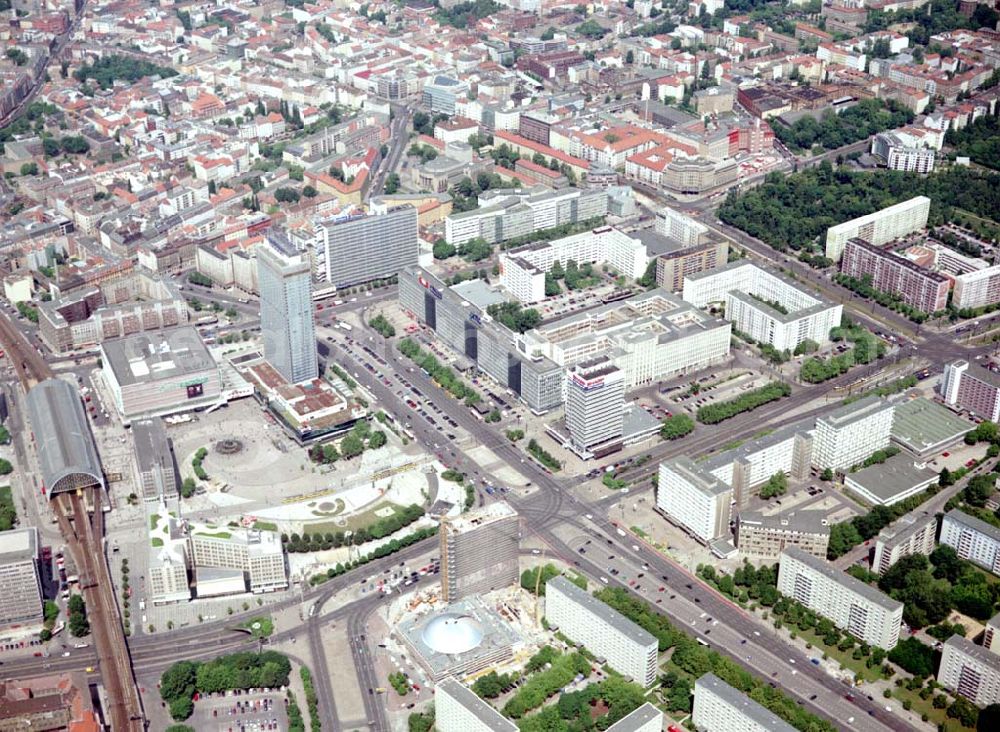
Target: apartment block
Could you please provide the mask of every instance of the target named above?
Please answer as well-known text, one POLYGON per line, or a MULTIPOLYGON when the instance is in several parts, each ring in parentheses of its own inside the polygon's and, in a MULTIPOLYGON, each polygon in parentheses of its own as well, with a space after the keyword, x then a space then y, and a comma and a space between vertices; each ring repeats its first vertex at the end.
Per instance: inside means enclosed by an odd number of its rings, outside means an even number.
POLYGON ((685 276, 683 286, 683 299, 697 307, 704 307, 711 303, 725 302, 726 319, 732 322, 734 328, 760 342, 768 344, 779 350, 793 350, 804 340, 809 339, 821 344, 828 342, 830 329, 840 324, 842 306, 811 295, 783 276, 761 268, 746 260, 738 260, 707 271, 685 276))
POLYGON ((944 275, 926 268, 889 250, 874 245, 862 239, 854 238, 847 241, 841 260, 840 269, 841 273, 859 280, 869 277, 874 288, 882 292, 899 296, 905 304, 929 314, 945 309, 951 282, 944 275))
POLYGON ((937 681, 945 688, 968 699, 979 707, 1000 703, 1000 656, 974 643, 959 635, 953 635, 944 644, 937 677, 937 681))
POLYGON ((647 688, 656 680, 658 649, 658 642, 654 636, 591 594, 560 575, 546 582, 545 605, 545 617, 550 624, 558 626, 561 632, 573 641, 582 644, 595 655, 605 658, 610 667, 647 688))
POLYGON ((609 196, 606 190, 567 189, 560 191, 548 191, 540 192, 536 189, 525 191, 519 190, 497 192, 488 197, 480 196, 480 208, 464 212, 450 214, 445 221, 445 238, 452 246, 459 246, 479 236, 491 244, 522 236, 528 236, 536 231, 566 224, 573 224, 605 216, 608 212, 609 196))
POLYGON ((997 421, 1000 417, 1000 375, 969 361, 958 360, 945 365, 941 382, 941 392, 945 402, 982 419, 997 421))
POLYGON ((730 508, 732 499, 732 488, 727 484, 702 468, 686 455, 662 462, 659 467, 659 480, 656 496, 656 508, 669 519, 706 544, 729 535, 730 508))
POLYGON ((983 647, 995 654, 1000 654, 1000 613, 999 613, 986 622, 985 626, 983 642, 983 647))
POLYGON ((825 256, 835 261, 839 261, 848 241, 854 238, 863 239, 877 246, 926 227, 930 205, 930 199, 924 196, 918 196, 867 215, 841 223, 828 229, 826 239, 825 256))
POLYGON ((995 574, 1000 575, 1000 529, 957 509, 953 509, 943 516, 939 542, 954 548, 959 557, 967 560, 995 574))
POLYGON ((958 309, 983 307, 1000 302, 1000 265, 995 265, 957 275, 953 290, 952 303, 958 309))
POLYGON ((417 265, 419 256, 418 213, 414 206, 404 205, 389 209, 386 213, 377 215, 359 215, 344 219, 330 219, 320 223, 318 241, 313 264, 318 279, 342 288, 393 277, 406 267, 417 265))
POLYGON ((455 679, 450 677, 436 683, 434 696, 435 727, 438 732, 517 732, 518 726, 504 717, 495 709, 468 688, 455 679))
POLYGON ((43 606, 39 573, 39 547, 37 530, 33 527, 0 532, 0 584, 5 589, 0 595, 0 630, 11 630, 21 628, 33 628, 43 621, 43 606))
POLYGON ((453 602, 472 595, 477 595, 516 584, 519 577, 519 516, 506 502, 499 501, 457 516, 442 518, 439 534, 442 596, 443 602, 453 602))
POLYGON ((654 224, 655 231, 660 234, 676 241, 685 247, 691 247, 702 243, 709 236, 709 229, 694 218, 668 207, 664 207, 657 212, 654 224))
POLYGON ((813 436, 813 464, 820 469, 842 470, 860 463, 874 452, 888 446, 890 442, 894 409, 893 404, 874 396, 857 401, 834 410, 828 414, 817 418, 815 432, 813 436))
POLYGON ((694 274, 711 270, 726 263, 728 258, 728 242, 720 237, 707 237, 701 242, 688 245, 672 246, 656 255, 656 281, 658 285, 672 292, 682 292, 685 278, 694 274))
POLYGON ((662 732, 663 726, 663 713, 651 703, 647 702, 607 728, 607 732, 662 732))
POLYGON ((777 590, 832 621, 835 625, 868 644, 891 650, 898 642, 903 609, 903 603, 896 601, 869 585, 835 568, 824 560, 816 557, 798 548, 790 547, 781 552, 777 590))
POLYGON ((740 513, 737 522, 737 547, 743 556, 756 560, 777 560, 787 547, 796 547, 820 559, 825 559, 830 536, 830 528, 824 511, 792 511, 774 515, 748 511, 740 513))
POLYGON ((871 151, 874 156, 882 161, 888 169, 893 170, 925 174, 933 171, 936 159, 936 151, 932 148, 917 144, 913 136, 897 134, 893 131, 876 134, 872 141, 871 151))
POLYGON ((752 497, 759 494, 759 488, 778 472, 802 480, 808 477, 812 462, 812 437, 813 421, 802 420, 777 429, 769 434, 746 442, 734 448, 716 453, 699 463, 700 467, 732 487, 735 506, 741 509, 748 505, 752 497))
POLYGON ((534 303, 545 299, 545 276, 557 261, 564 270, 571 259, 577 263, 606 263, 628 279, 637 279, 643 276, 648 260, 646 249, 641 240, 612 227, 602 227, 549 242, 540 242, 500 253, 500 283, 522 303, 534 303))
POLYGON ((913 516, 908 514, 880 532, 876 540, 875 552, 872 567, 874 571, 881 575, 888 571, 891 567, 904 557, 916 554, 928 555, 934 550, 937 527, 937 519, 932 515, 913 516))
POLYGON ((737 729, 741 732, 792 732, 796 729, 749 697, 723 681, 712 673, 706 673, 695 681, 692 721, 698 732, 733 732, 737 729))
POLYGON ((582 456, 589 457, 611 446, 620 444, 623 436, 625 393, 624 374, 606 356, 573 365, 567 372, 565 412, 567 428, 573 450, 582 456))

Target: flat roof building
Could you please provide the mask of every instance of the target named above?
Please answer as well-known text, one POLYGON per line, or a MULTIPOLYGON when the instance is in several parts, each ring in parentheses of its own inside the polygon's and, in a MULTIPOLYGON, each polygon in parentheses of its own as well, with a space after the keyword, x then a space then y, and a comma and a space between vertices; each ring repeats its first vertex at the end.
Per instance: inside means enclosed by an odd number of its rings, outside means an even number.
POLYGON ((926 458, 944 450, 961 441, 964 435, 973 427, 968 421, 957 416, 953 412, 939 404, 923 397, 896 402, 891 433, 891 441, 918 457, 926 458))
POLYGON ((314 380, 318 375, 318 360, 312 294, 312 278, 310 264, 306 257, 297 252, 284 234, 272 230, 268 232, 268 243, 257 248, 258 277, 260 294, 260 316, 265 358, 290 384, 314 380))
POLYGON ((777 590, 832 621, 835 625, 868 644, 891 650, 897 644, 904 605, 865 583, 837 569, 825 561, 795 547, 790 547, 781 552, 777 590))
POLYGON ((666 517, 706 544, 729 534, 732 488, 727 484, 704 469, 688 457, 682 456, 661 462, 659 469, 659 479, 656 495, 656 507, 666 517))
POLYGON ((920 515, 906 515, 880 532, 877 538, 872 567, 875 572, 881 575, 888 571, 900 559, 915 554, 929 555, 934 549, 937 529, 937 520, 934 515, 922 514, 920 515))
POLYGON ((27 413, 40 465, 43 491, 51 497, 59 493, 90 487, 105 487, 104 476, 94 439, 75 386, 62 379, 52 378, 35 385, 27 393, 27 413))
POLYGON ((873 465, 845 476, 845 486, 863 500, 872 505, 890 506, 921 493, 938 480, 938 473, 927 468, 924 463, 915 462, 910 455, 900 454, 890 458, 883 463, 873 465))
POLYGON ((321 222, 314 267, 319 279, 341 288, 393 277, 406 267, 419 264, 418 208, 408 205, 395 207, 380 215, 361 215, 343 219, 331 219, 321 222))
POLYGON ((938 683, 948 690, 964 697, 979 707, 1000 703, 1000 656, 974 643, 959 635, 952 635, 944 644, 937 676, 938 683))
POLYGON ((743 556, 757 560, 777 560, 786 547, 795 546, 821 559, 825 559, 830 537, 830 528, 824 511, 816 510, 790 511, 769 516, 757 511, 744 511, 739 514, 737 524, 737 546, 743 556))
POLYGON ((918 196, 864 216, 853 219, 831 227, 827 230, 825 256, 836 262, 840 259, 848 240, 855 238, 862 238, 875 245, 880 245, 915 231, 926 228, 931 200, 924 196, 918 196))
POLYGON ((945 365, 941 381, 941 393, 945 402, 960 409, 966 410, 971 414, 987 420, 996 421, 1000 420, 1000 375, 967 360, 957 360, 945 365))
POLYGON ((590 457, 621 443, 623 436, 625 393, 624 375, 606 356, 576 364, 567 371, 566 396, 566 424, 573 450, 582 457, 590 457))
POLYGON ((790 725, 758 703, 728 684, 712 673, 706 673, 695 681, 692 721, 698 732, 733 732, 737 730, 741 732, 794 732, 795 728, 790 725))
POLYGON ((663 713, 650 702, 646 702, 618 721, 607 728, 606 732, 661 732, 663 724, 663 713))
POLYGON ((878 246, 858 237, 847 240, 840 262, 840 273, 860 281, 868 278, 873 289, 899 298, 903 303, 928 315, 945 309, 952 282, 942 274, 923 267, 891 250, 878 246))
POLYGON ((736 329, 759 342, 769 344, 780 351, 793 350, 803 341, 808 339, 820 344, 828 342, 830 330, 841 323, 842 306, 806 292, 797 284, 778 274, 762 268, 746 260, 738 260, 709 270, 685 276, 683 288, 683 299, 701 309, 714 302, 725 302, 726 317, 736 329))
POLYGON ((446 602, 453 602, 471 595, 479 595, 516 584, 519 577, 519 517, 516 511, 504 501, 498 501, 457 516, 442 518, 439 534, 442 598, 446 602))
POLYGON ((469 689, 452 677, 439 681, 435 688, 435 726, 438 732, 517 732, 518 728, 516 724, 503 716, 495 709, 469 689))
POLYGON ((995 654, 1000 654, 1000 612, 988 620, 985 625, 983 641, 983 647, 995 654))
POLYGON ((943 517, 939 542, 953 548, 961 559, 967 560, 995 574, 1000 575, 1000 529, 957 509, 952 509, 943 517))
POLYGON ((179 483, 175 455, 165 427, 160 418, 134 421, 131 429, 136 460, 137 482, 143 501, 158 503, 165 500, 175 500, 179 493, 179 483))
POLYGON ((0 629, 5 631, 21 628, 33 629, 43 621, 43 604, 39 574, 39 550, 37 530, 33 527, 0 531, 0 584, 3 588, 0 598, 0 629))
POLYGON ((103 374, 116 408, 125 425, 139 417, 153 417, 204 408, 220 402, 222 398, 222 383, 220 370, 195 328, 188 326, 165 331, 145 332, 127 338, 105 341, 100 347, 103 374))
POLYGON ((658 642, 653 635, 565 577, 561 575, 551 579, 546 583, 545 602, 545 615, 548 622, 559 627, 559 631, 575 642, 582 644, 595 655, 605 658, 611 668, 645 687, 651 686, 656 678, 658 650, 658 642))
POLYGON ((889 446, 895 405, 876 396, 872 396, 840 407, 816 419, 816 426, 813 438, 813 464, 821 469, 842 470, 861 463, 874 452, 889 446))

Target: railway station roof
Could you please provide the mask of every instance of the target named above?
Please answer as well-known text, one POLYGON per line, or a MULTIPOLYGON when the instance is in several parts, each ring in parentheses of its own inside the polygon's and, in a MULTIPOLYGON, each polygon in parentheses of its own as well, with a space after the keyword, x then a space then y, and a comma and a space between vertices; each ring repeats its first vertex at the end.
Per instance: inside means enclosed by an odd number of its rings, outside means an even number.
POLYGON ((29 391, 27 397, 28 416, 37 450, 45 488, 49 496, 93 485, 104 485, 103 473, 95 443, 75 386, 64 380, 52 378, 38 384, 29 391))

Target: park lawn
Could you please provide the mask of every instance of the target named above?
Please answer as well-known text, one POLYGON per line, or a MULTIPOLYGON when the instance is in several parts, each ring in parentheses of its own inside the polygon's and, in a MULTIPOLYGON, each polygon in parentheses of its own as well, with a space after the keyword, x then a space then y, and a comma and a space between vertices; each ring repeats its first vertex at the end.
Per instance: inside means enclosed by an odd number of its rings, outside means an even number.
POLYGON ((866 681, 873 681, 882 677, 879 667, 867 668, 864 659, 859 660, 852 658, 853 648, 847 651, 842 651, 835 646, 827 648, 822 640, 812 629, 800 630, 788 624, 783 626, 793 630, 798 637, 814 646, 805 652, 812 657, 821 657, 825 653, 828 657, 866 681))
MULTIPOLYGON (((892 689, 894 706, 901 705, 903 701, 909 700, 912 704, 912 711, 918 715, 926 713, 930 723, 936 727, 942 723, 947 723, 947 729, 953 732, 957 730, 972 730, 976 728, 963 726, 957 719, 949 718, 945 709, 935 709, 932 702, 934 695, 925 700, 920 698, 918 691, 911 691, 904 686, 900 687, 893 686, 892 689)), ((944 689, 938 689, 935 693, 943 693, 949 698, 949 705, 953 699, 944 689)), ((891 703, 890 700, 885 700, 878 697, 875 702, 891 703)))
POLYGON ((12 529, 16 520, 16 511, 13 500, 11 486, 0 486, 0 531, 4 531, 12 529))
POLYGON ((365 511, 343 518, 343 524, 332 521, 309 523, 303 527, 304 532, 312 534, 319 533, 331 533, 351 531, 370 526, 383 518, 376 513, 387 508, 392 508, 396 514, 402 511, 402 506, 390 502, 384 501, 365 511))

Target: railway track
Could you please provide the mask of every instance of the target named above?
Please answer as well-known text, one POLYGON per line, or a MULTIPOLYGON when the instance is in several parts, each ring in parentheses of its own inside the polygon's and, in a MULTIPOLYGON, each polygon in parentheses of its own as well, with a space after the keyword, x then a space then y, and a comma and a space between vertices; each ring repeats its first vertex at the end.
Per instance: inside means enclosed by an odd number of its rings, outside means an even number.
MULTIPOLYGON (((100 487, 93 489, 82 489, 53 497, 55 515, 65 542, 79 569, 81 589, 86 605, 102 680, 108 699, 107 717, 113 731, 140 732, 146 727, 140 696, 133 672, 130 654, 119 617, 108 566, 104 558, 104 520, 100 487)), ((25 392, 38 383, 54 376, 51 368, 5 314, 0 316, 0 337, 25 392)))

